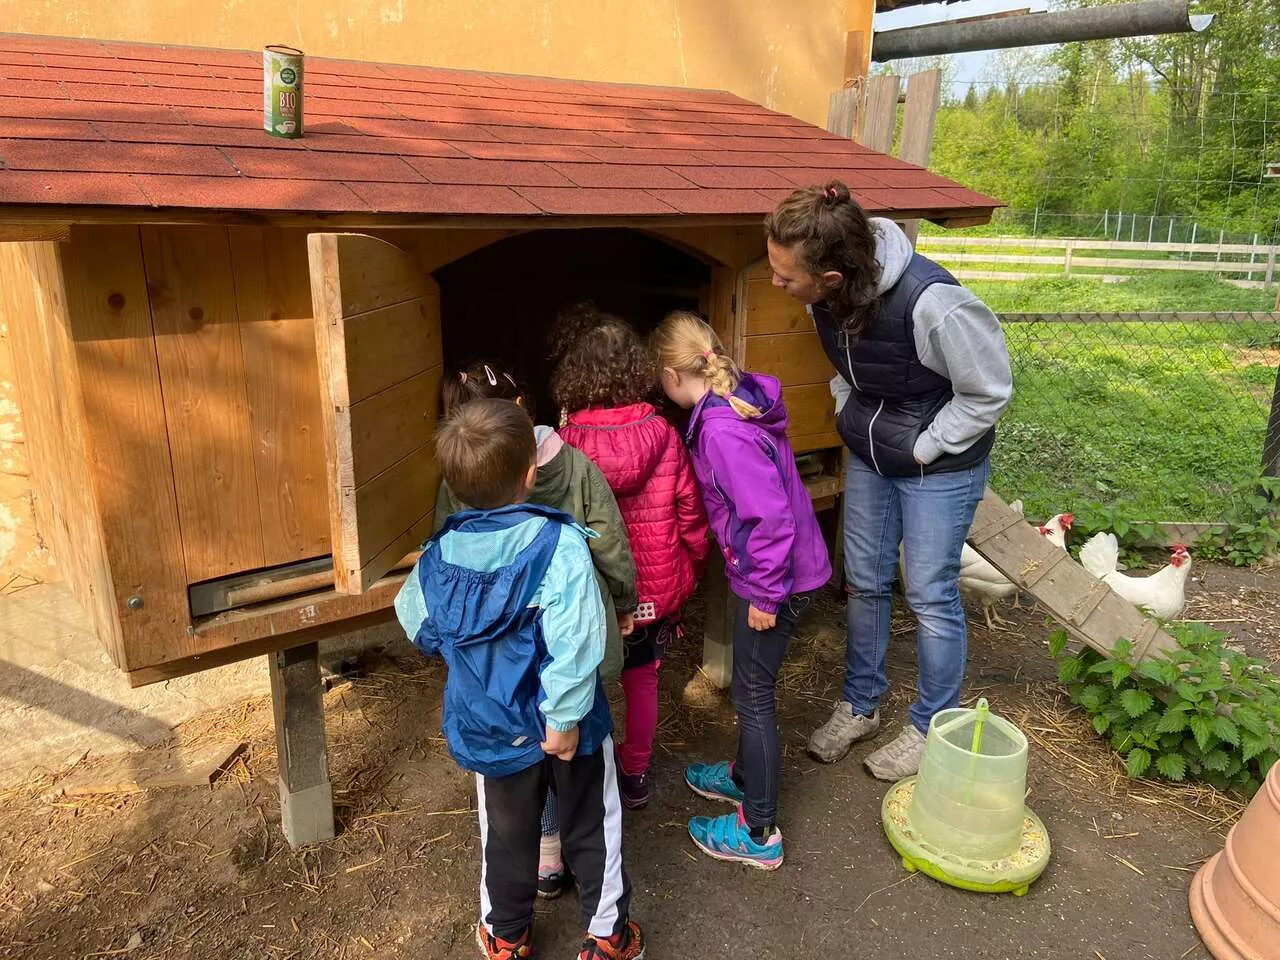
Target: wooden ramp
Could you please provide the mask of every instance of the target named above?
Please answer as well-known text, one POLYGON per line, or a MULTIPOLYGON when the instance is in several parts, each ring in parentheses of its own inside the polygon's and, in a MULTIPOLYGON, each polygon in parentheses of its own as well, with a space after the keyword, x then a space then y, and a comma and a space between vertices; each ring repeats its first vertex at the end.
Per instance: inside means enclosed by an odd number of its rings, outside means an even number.
POLYGON ((1067 553, 1054 546, 989 488, 976 512, 968 541, 972 547, 1020 588, 1033 595, 1072 636, 1105 656, 1112 656, 1117 640, 1132 640, 1132 659, 1139 660, 1178 648, 1176 640, 1135 607, 1086 570, 1067 553))

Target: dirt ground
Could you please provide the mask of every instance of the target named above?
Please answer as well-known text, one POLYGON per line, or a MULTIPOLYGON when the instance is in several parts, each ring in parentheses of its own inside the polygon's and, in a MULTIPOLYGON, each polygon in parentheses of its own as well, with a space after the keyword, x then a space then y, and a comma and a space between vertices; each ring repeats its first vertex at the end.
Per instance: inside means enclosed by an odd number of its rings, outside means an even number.
MULTIPOLYGON (((662 668, 663 709, 650 808, 626 815, 626 857, 635 888, 634 913, 647 929, 651 958, 786 958, 853 955, 892 958, 1077 958, 1115 960, 1207 958, 1188 920, 1186 892, 1194 869, 1218 848, 1241 803, 1207 789, 1126 780, 1119 765, 1059 692, 1044 644, 1049 632, 1043 614, 1030 609, 1007 611, 1018 630, 994 634, 974 625, 966 697, 985 696, 1032 740, 1028 801, 1048 827, 1054 847, 1050 867, 1025 898, 967 894, 905 872, 884 838, 878 814, 885 787, 864 773, 859 760, 874 747, 860 744, 842 763, 822 767, 803 753, 808 733, 827 715, 843 674, 842 608, 834 595, 823 599, 793 648, 784 671, 780 721, 786 746, 781 825, 786 837, 786 863, 771 875, 697 856, 684 827, 689 816, 717 809, 682 786, 682 768, 690 759, 730 757, 735 735, 732 707, 697 673, 699 643, 673 652, 662 668)), ((58 797, 55 783, 69 772, 34 772, 28 785, 0 794, 0 958, 201 958, 406 957, 448 960, 473 957, 478 869, 473 784, 450 762, 438 733, 443 669, 405 646, 375 659, 364 676, 337 687, 327 697, 331 767, 341 826, 339 839, 315 849, 291 852, 279 832, 270 702, 262 697, 190 723, 181 732, 187 745, 244 740, 249 748, 215 786, 89 798, 58 797)), ((1193 587, 1188 619, 1219 619, 1256 653, 1280 658, 1275 632, 1280 578, 1209 567, 1193 587)), ((913 624, 904 611, 895 621, 887 731, 891 736, 903 719, 913 685, 913 624)), ((575 956, 579 926, 576 896, 538 906, 538 937, 547 957, 575 956)), ((688 634, 701 636, 695 601, 688 634)))

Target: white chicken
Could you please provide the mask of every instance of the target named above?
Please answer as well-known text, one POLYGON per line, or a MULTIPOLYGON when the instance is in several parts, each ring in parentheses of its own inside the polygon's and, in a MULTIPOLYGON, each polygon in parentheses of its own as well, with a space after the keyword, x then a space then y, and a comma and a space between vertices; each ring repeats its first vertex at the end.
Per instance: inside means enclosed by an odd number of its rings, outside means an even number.
POLYGON ((1184 544, 1176 544, 1171 549, 1171 562, 1154 574, 1146 577, 1132 577, 1118 571, 1119 549, 1116 537, 1110 533, 1099 533, 1090 539, 1080 550, 1080 561, 1084 568, 1107 584, 1114 592, 1154 617, 1165 620, 1173 619, 1181 613, 1186 603, 1185 586, 1191 570, 1191 557, 1184 544))
MULTIPOLYGON (((960 572, 958 583, 961 595, 965 598, 981 604, 988 629, 993 631, 1014 625, 997 614, 995 607, 997 603, 1011 599, 1017 602, 1018 587, 966 542, 962 547, 960 572)), ((1074 521, 1072 513, 1057 514, 1037 530, 1060 549, 1066 550, 1066 536, 1074 521)), ((1010 502, 1009 507, 1020 516, 1023 512, 1022 500, 1010 502)), ((900 574, 904 586, 906 582, 905 563, 900 551, 900 574)))
MULTIPOLYGON (((958 583, 962 596, 981 604, 988 629, 993 631, 1000 627, 1009 627, 1013 625, 997 613, 995 607, 998 602, 1014 599, 1016 603, 1019 591, 1017 586, 988 561, 966 543, 962 550, 960 575, 958 583)), ((1039 533, 1060 549, 1066 550, 1066 536, 1072 525, 1074 518, 1070 513, 1056 515, 1038 529, 1039 533)))

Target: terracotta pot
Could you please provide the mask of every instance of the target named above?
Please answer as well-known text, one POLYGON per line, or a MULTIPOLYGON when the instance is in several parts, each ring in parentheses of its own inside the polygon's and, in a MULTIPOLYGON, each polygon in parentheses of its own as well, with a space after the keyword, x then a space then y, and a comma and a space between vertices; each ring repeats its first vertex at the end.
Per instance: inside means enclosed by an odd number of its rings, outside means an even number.
POLYGON ((1196 875, 1191 885, 1190 906, 1193 921, 1206 946, 1217 960, 1278 960, 1280 956, 1280 832, 1280 766, 1279 762, 1273 766, 1265 782, 1227 838, 1224 849, 1213 857, 1196 875))

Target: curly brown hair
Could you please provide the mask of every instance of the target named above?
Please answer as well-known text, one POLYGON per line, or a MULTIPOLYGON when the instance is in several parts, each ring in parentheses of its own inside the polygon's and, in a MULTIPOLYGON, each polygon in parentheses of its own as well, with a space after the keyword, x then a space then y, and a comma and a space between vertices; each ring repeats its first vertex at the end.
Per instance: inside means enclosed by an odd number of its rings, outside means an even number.
POLYGON ((573 412, 593 406, 623 406, 649 399, 657 386, 657 370, 653 355, 631 325, 619 317, 600 311, 590 304, 581 304, 561 316, 552 340, 553 357, 559 360, 551 380, 551 396, 562 411, 573 412))
POLYGON ((843 283, 826 298, 828 306, 852 334, 860 334, 870 320, 878 298, 876 293, 881 271, 875 256, 876 248, 875 235, 867 215, 842 181, 831 180, 824 185, 798 189, 782 200, 766 218, 764 224, 767 239, 782 247, 798 247, 798 260, 809 273, 816 275, 836 270, 843 275, 843 283))

